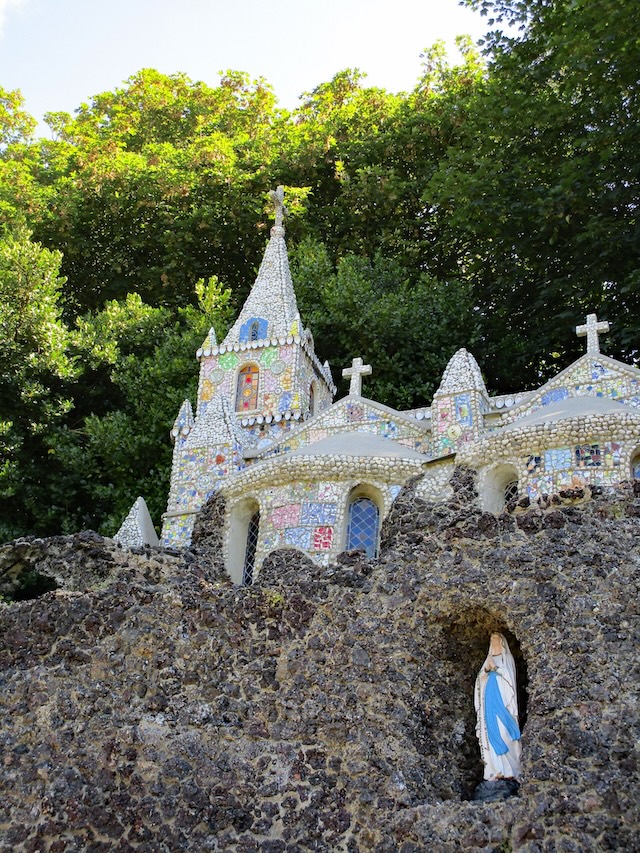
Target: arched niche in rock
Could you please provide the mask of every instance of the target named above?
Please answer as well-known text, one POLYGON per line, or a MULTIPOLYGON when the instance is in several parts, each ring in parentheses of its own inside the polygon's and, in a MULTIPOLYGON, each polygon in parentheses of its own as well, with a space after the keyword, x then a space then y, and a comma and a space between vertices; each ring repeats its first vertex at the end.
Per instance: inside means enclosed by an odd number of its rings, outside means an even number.
POLYGON ((518 497, 518 472, 514 465, 504 462, 497 462, 484 471, 480 479, 479 489, 482 507, 483 511, 498 514, 503 511, 508 502, 518 497))
MULTIPOLYGON (((520 731, 525 729, 527 717, 528 687, 528 676, 527 665, 518 637, 508 625, 503 617, 480 606, 472 606, 439 618, 443 640, 442 649, 450 664, 449 703, 448 712, 458 728, 458 758, 462 781, 461 799, 472 799, 476 788, 483 778, 483 768, 476 732, 476 713, 474 705, 474 690, 476 678, 487 656, 491 634, 500 633, 506 638, 516 666, 519 719, 520 731)), ((526 763, 526 751, 523 756, 523 763, 526 763)))

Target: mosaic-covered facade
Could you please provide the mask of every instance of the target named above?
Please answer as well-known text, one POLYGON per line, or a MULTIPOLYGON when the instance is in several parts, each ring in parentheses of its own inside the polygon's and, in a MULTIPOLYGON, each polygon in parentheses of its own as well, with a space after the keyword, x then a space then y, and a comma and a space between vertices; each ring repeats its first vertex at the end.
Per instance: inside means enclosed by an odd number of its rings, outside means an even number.
MULTIPOLYGON (((201 367, 195 413, 185 400, 171 431, 174 447, 170 494, 163 522, 162 543, 180 547, 189 543, 195 518, 210 495, 218 489, 226 498, 225 547, 228 571, 237 583, 252 579, 268 553, 282 547, 298 548, 320 564, 330 564, 344 548, 362 547, 374 557, 379 525, 404 484, 418 474, 417 494, 430 501, 447 499, 454 463, 476 468, 484 509, 498 513, 510 498, 526 495, 533 499, 569 487, 611 485, 640 474, 640 370, 600 354, 599 336, 609 328, 592 314, 576 333, 587 337, 587 353, 538 390, 490 397, 475 358, 463 348, 452 356, 431 404, 404 413, 362 396, 362 380, 373 370, 358 357, 343 373, 351 382, 348 396, 337 401, 329 365, 316 357, 312 332, 304 327, 298 309, 284 241, 282 190, 272 193, 277 217, 254 285, 233 327, 219 345, 212 329, 196 355, 201 367)), ((131 544, 131 515, 122 543, 131 544)))

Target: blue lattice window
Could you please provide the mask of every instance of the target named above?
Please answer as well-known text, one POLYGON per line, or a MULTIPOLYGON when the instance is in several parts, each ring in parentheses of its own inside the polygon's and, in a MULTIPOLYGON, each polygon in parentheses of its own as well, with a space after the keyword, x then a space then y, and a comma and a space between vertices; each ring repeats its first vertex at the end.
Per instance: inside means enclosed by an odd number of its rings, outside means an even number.
POLYGON ((252 585, 255 566, 255 561, 259 534, 260 514, 258 510, 250 518, 247 530, 247 537, 244 561, 243 569, 242 584, 245 586, 252 585))
POLYGON ((266 319, 258 317, 251 317, 240 327, 239 338, 240 343, 245 343, 267 339, 268 323, 266 319))
POLYGON ((363 549, 369 558, 373 558, 377 555, 380 520, 380 513, 377 505, 371 498, 361 495, 353 498, 348 508, 348 522, 346 544, 346 549, 363 549))

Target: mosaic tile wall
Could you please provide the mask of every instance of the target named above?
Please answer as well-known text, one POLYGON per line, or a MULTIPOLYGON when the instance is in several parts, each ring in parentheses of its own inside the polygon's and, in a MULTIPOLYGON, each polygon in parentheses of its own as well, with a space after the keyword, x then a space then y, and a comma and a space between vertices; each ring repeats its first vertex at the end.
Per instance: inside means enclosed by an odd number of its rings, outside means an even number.
MULTIPOLYGON (((168 510, 164 520, 163 539, 166 545, 179 546, 189 543, 194 518, 192 513, 197 511, 223 479, 245 467, 244 453, 249 447, 259 449, 283 438, 309 416, 310 390, 312 382, 314 386, 314 407, 318 412, 331 406, 333 389, 319 370, 317 360, 310 349, 309 339, 292 335, 278 340, 245 341, 228 348, 211 343, 198 353, 201 360, 195 429, 202 423, 210 406, 221 397, 228 401, 232 414, 240 430, 237 441, 217 442, 204 440, 201 447, 193 447, 182 434, 176 435, 168 510), (259 368, 257 403, 251 410, 236 412, 236 397, 239 374, 244 365, 255 364, 259 368)), ((266 334, 266 320, 252 318, 245 324, 247 337, 254 322, 258 322, 258 330, 266 334)))
MULTIPOLYGON (((318 564, 327 565, 344 549, 347 507, 348 498, 357 482, 316 482, 296 483, 257 491, 254 495, 260 506, 260 530, 256 562, 257 569, 269 552, 281 547, 295 547, 307 552, 318 564)), ((379 482, 370 482, 371 486, 378 490, 381 499, 383 516, 401 489, 401 484, 387 484, 379 482)))
POLYGON ((535 399, 531 405, 513 417, 505 416, 502 422, 504 424, 534 413, 543 407, 570 397, 594 397, 609 398, 625 404, 633 408, 640 409, 640 379, 614 369, 602 361, 595 359, 584 361, 557 380, 557 384, 552 381, 546 391, 535 399))
POLYGON ((431 455, 431 438, 426 421, 424 429, 401 417, 396 417, 366 404, 343 400, 336 403, 327 414, 322 417, 320 421, 304 425, 292 433, 286 442, 271 453, 267 453, 264 457, 285 453, 317 442, 332 435, 348 432, 363 432, 391 439, 401 445, 427 455, 431 455))
POLYGON ((487 408, 487 402, 476 392, 465 392, 457 394, 444 396, 434 399, 431 409, 432 413, 432 420, 434 456, 441 456, 453 453, 465 445, 473 441, 482 429, 484 414, 487 408))
POLYGON ((202 416, 215 394, 219 393, 229 400, 235 411, 237 377, 240 370, 244 365, 255 364, 260 370, 258 385, 258 401, 256 409, 237 412, 243 428, 256 427, 250 434, 257 434, 260 426, 265 425, 267 433, 271 431, 271 424, 279 424, 289 413, 289 418, 296 412, 309 413, 309 392, 311 385, 315 380, 315 407, 318 412, 327 408, 332 403, 332 395, 324 379, 318 376, 311 359, 293 340, 292 343, 279 346, 257 347, 240 352, 232 351, 203 357, 201 363, 197 416, 202 416))
POLYGON ((221 479, 246 467, 240 444, 219 443, 210 446, 190 447, 187 439, 183 439, 174 455, 174 461, 169 501, 169 512, 164 521, 163 532, 163 544, 178 547, 188 544, 195 518, 194 514, 211 495, 221 479), (182 511, 185 515, 173 515, 182 511))
POLYGON ((564 487, 590 485, 611 485, 630 476, 626 463, 627 454, 622 443, 610 441, 600 443, 575 445, 548 449, 537 455, 530 455, 522 460, 521 469, 523 473, 519 490, 534 498, 542 494, 551 494, 564 487))

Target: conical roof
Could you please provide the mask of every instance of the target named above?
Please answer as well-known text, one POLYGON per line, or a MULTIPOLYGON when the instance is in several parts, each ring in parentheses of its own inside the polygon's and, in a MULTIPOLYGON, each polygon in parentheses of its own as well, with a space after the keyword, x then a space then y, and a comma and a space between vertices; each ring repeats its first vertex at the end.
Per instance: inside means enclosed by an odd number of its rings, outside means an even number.
POLYGON ((468 391, 476 391, 488 396, 479 366, 473 355, 464 348, 460 348, 451 358, 446 368, 435 396, 448 395, 468 391))
POLYGON ((222 346, 231 346, 250 340, 261 340, 286 337, 293 334, 300 334, 299 314, 289 264, 285 238, 285 230, 282 224, 282 190, 279 186, 277 193, 271 193, 276 205, 276 223, 271 229, 271 235, 257 277, 250 293, 235 323, 223 341, 222 346), (250 328, 256 320, 258 324, 253 338, 250 328), (298 329, 294 324, 298 319, 298 329))
POLYGON ((192 430, 194 423, 194 419, 191 404, 189 400, 185 400, 182 405, 170 433, 172 440, 176 440, 179 435, 186 436, 192 430))
POLYGON ((112 538, 126 548, 142 547, 146 545, 158 546, 159 542, 148 508, 143 497, 139 496, 136 500, 119 530, 112 538))
POLYGON ((198 416, 187 440, 187 447, 197 447, 227 444, 233 446, 242 447, 245 439, 241 428, 226 398, 220 394, 216 394, 208 404, 206 410, 198 416))

